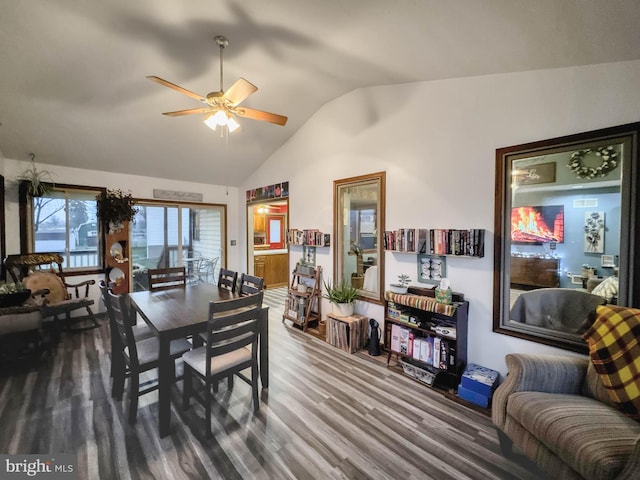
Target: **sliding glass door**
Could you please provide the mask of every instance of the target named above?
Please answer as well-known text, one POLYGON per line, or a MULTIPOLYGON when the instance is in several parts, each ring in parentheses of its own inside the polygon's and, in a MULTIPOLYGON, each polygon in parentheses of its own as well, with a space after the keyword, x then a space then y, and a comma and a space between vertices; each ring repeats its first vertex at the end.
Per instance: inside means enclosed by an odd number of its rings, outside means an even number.
POLYGON ((133 291, 144 290, 148 288, 146 280, 148 269, 181 266, 185 266, 192 281, 215 281, 220 267, 226 265, 224 248, 226 235, 226 205, 198 205, 155 202, 140 202, 135 205, 139 208, 131 228, 133 283, 133 291), (200 269, 212 265, 215 260, 215 267, 203 275, 200 269))

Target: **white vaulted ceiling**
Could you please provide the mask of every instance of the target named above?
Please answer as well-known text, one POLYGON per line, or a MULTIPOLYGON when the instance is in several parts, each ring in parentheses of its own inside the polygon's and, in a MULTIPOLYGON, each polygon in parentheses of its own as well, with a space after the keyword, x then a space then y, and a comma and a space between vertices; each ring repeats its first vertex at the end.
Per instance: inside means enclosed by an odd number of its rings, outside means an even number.
POLYGON ((237 185, 286 141, 325 103, 361 87, 640 59, 640 3, 636 0, 412 0, 240 0, 122 0, 94 1, 68 0, 0 0, 0 150, 5 157, 27 161, 29 152, 37 153, 37 162, 223 185, 237 185), (225 51, 225 89, 242 76, 259 87, 242 105, 289 116, 285 127, 240 118, 242 129, 225 140, 204 125, 201 116, 170 118, 160 112, 199 107, 197 101, 145 79, 154 74, 202 95, 219 88, 218 51, 213 36, 227 36, 231 43, 225 51))

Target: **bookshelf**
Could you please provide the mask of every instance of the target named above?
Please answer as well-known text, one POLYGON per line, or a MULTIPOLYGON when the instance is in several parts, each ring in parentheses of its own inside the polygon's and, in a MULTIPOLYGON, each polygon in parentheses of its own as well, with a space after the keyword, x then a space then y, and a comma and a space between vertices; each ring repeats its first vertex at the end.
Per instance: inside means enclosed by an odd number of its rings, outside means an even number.
POLYGON ((407 294, 397 294, 387 291, 385 297, 384 349, 388 352, 387 365, 389 366, 392 355, 396 354, 397 362, 405 373, 430 386, 436 388, 455 391, 467 362, 467 335, 469 302, 464 300, 464 296, 460 294, 453 294, 453 305, 447 305, 436 302, 433 290, 410 286, 407 294))
POLYGON ((287 240, 290 246, 305 246, 326 247, 330 247, 330 234, 322 232, 316 229, 306 229, 302 230, 296 229, 289 229, 287 236, 287 240))
POLYGON ((436 229, 402 228, 397 230, 384 232, 384 251, 419 254, 423 253, 440 256, 451 256, 474 257, 479 258, 484 257, 484 245, 485 229, 436 229))
POLYGON ((322 266, 315 267, 305 266, 298 263, 295 268, 292 274, 292 279, 285 302, 285 306, 282 321, 289 320, 295 325, 301 326, 304 332, 310 324, 319 324, 321 317, 321 284, 322 266))

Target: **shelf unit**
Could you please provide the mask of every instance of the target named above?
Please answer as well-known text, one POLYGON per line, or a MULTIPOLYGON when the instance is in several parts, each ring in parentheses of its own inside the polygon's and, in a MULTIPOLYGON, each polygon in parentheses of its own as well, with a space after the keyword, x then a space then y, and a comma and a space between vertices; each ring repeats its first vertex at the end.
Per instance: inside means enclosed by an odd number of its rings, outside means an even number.
POLYGON ((440 256, 451 256, 484 257, 484 243, 485 229, 470 229, 466 230, 456 229, 436 229, 402 228, 397 230, 384 232, 384 251, 418 254, 423 253, 440 256))
POLYGON ((290 246, 305 246, 328 247, 330 246, 330 234, 321 232, 317 229, 306 229, 302 230, 294 229, 290 229, 287 234, 287 240, 290 246))
POLYGON ((131 275, 130 268, 130 261, 129 222, 123 222, 122 229, 116 232, 108 232, 105 236, 105 264, 106 268, 105 277, 105 282, 110 285, 114 294, 128 293, 130 290, 130 279, 131 275))
POLYGON ((282 321, 289 320, 295 325, 300 325, 304 332, 310 324, 318 324, 321 318, 321 288, 322 266, 312 267, 304 266, 298 263, 292 274, 291 284, 288 290, 282 321))
POLYGON ((469 302, 460 294, 453 294, 453 305, 447 305, 436 302, 433 290, 416 287, 410 287, 407 294, 396 294, 392 292, 385 292, 384 348, 388 352, 387 366, 394 353, 405 373, 433 387, 455 391, 467 362, 467 335, 469 302))

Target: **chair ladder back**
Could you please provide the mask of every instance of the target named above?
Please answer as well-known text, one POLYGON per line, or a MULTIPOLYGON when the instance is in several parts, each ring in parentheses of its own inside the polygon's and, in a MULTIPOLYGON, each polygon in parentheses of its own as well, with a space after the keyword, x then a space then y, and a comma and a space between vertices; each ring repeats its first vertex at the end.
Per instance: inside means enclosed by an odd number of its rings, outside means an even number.
POLYGON ((186 271, 184 266, 180 267, 173 267, 154 269, 148 269, 148 282, 150 291, 161 290, 179 287, 185 288, 187 281, 186 271))
POLYGON ((207 358, 214 357, 251 345, 253 354, 257 351, 258 328, 258 321, 263 298, 263 291, 255 295, 242 297, 226 301, 210 302, 207 341, 207 358))
POLYGON ((221 268, 219 273, 218 286, 226 289, 232 292, 235 292, 238 273, 234 271, 225 268, 221 268))
POLYGON ((255 276, 243 273, 241 277, 240 284, 240 295, 250 295, 255 294, 263 290, 264 284, 264 279, 260 277, 255 276))
POLYGON ((114 295, 111 291, 107 291, 108 296, 113 314, 113 319, 121 342, 121 346, 126 360, 127 356, 130 363, 138 365, 138 358, 136 344, 131 324, 129 320, 129 304, 124 295, 114 295), (129 352, 124 352, 125 348, 129 352))

